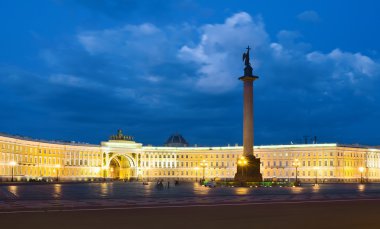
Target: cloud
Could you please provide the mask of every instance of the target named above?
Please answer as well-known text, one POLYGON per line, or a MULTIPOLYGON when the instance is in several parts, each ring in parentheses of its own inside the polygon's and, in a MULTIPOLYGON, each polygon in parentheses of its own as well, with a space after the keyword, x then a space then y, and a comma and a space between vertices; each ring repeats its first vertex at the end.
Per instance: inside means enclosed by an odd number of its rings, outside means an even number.
MULTIPOLYGON (((3 89, 0 93, 3 97, 13 97, 16 102, 23 105, 18 108, 17 117, 22 115, 26 122, 33 123, 33 118, 46 120, 46 128, 62 130, 66 135, 77 140, 86 140, 90 131, 96 144, 115 129, 124 127, 141 142, 159 144, 172 132, 179 131, 192 143, 216 145, 239 142, 241 138, 241 83, 236 79, 244 73, 241 57, 247 45, 252 46, 251 62, 255 73, 261 77, 255 84, 255 135, 258 144, 284 143, 310 132, 330 141, 338 139, 348 139, 343 137, 344 133, 364 131, 354 124, 359 117, 375 124, 379 113, 376 103, 380 98, 376 85, 380 83, 380 72, 379 61, 365 54, 336 49, 325 52, 313 49, 313 45, 303 41, 303 35, 298 31, 280 30, 274 38, 267 32, 263 18, 253 16, 245 12, 239 12, 218 23, 198 24, 187 23, 159 25, 147 21, 142 23, 131 23, 99 29, 81 29, 68 40, 41 50, 40 57, 44 62, 44 71, 37 73, 17 68, 0 68, 0 85, 3 89)), ((3 106, 11 110, 14 104, 2 102, 3 106)))
POLYGON ((178 57, 185 61, 199 65, 197 77, 196 87, 203 91, 214 93, 223 93, 236 87, 238 83, 236 79, 241 73, 240 69, 242 68, 241 57, 242 50, 248 45, 254 46, 256 49, 267 45, 268 41, 268 35, 264 28, 264 24, 260 18, 254 20, 247 12, 241 12, 227 18, 223 24, 210 24, 200 27, 201 37, 199 44, 193 46, 183 45, 179 51, 178 57))
POLYGON ((306 57, 309 61, 318 65, 328 65, 333 66, 333 70, 332 77, 336 79, 343 77, 347 77, 351 83, 354 83, 362 77, 374 77, 379 75, 380 69, 380 64, 371 59, 371 58, 360 53, 355 53, 343 52, 338 49, 334 49, 330 53, 324 54, 316 51, 307 54, 306 57))
POLYGON ((302 21, 311 22, 319 22, 321 20, 319 15, 316 11, 310 10, 306 10, 308 11, 305 11, 297 15, 297 18, 302 21))

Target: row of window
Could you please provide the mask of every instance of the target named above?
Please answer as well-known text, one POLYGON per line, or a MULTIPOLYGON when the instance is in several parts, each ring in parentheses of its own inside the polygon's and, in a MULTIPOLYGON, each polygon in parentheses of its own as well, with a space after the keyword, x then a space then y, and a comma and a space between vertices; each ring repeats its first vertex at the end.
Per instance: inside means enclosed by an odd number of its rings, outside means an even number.
POLYGON ((185 159, 189 159, 195 158, 193 159, 201 158, 199 159, 206 158, 204 159, 211 158, 217 158, 215 159, 222 158, 235 158, 235 154, 224 154, 226 153, 215 154, 176 154, 154 153, 146 153, 144 154, 139 154, 138 158, 145 158, 147 159, 152 158, 158 159, 162 158, 162 159, 166 158, 171 159, 169 158, 185 159))
MULTIPOLYGON (((204 174, 193 170, 187 170, 175 171, 171 170, 167 171, 163 170, 164 171, 152 171, 154 172, 147 170, 149 171, 143 171, 142 174, 144 176, 174 176, 174 177, 179 176, 183 176, 200 177, 204 174)), ((233 176, 235 172, 231 171, 226 171, 220 170, 222 171, 214 170, 205 170, 205 177, 214 176, 233 176)))
MULTIPOLYGON (((335 156, 342 157, 347 156, 345 157, 350 157, 363 158, 367 156, 365 152, 360 153, 344 152, 336 152, 338 153, 330 152, 307 152, 287 153, 283 153, 269 152, 267 153, 258 153, 257 152, 256 157, 262 157, 260 158, 271 157, 298 157, 326 157, 330 156, 331 157, 335 156)), ((371 155, 367 155, 369 157, 373 157, 380 158, 380 155, 371 155)))
MULTIPOLYGON (((334 161, 332 160, 323 160, 325 161, 318 160, 320 161, 313 160, 315 161, 301 161, 299 165, 298 163, 298 166, 304 166, 302 167, 311 166, 334 166, 334 161)), ((294 167, 296 166, 292 163, 295 161, 291 160, 287 160, 289 161, 267 161, 265 164, 265 161, 262 161, 262 166, 273 167, 294 167)), ((360 161, 337 161, 337 166, 366 166, 360 161)))
MULTIPOLYGON (((177 162, 171 161, 164 162, 158 161, 152 162, 146 161, 142 161, 140 165, 143 167, 163 168, 183 167, 191 168, 200 167, 201 167, 201 162, 183 162, 175 161, 177 162)), ((236 163, 232 162, 228 162, 220 161, 222 162, 214 161, 208 161, 207 163, 207 167, 230 167, 230 166, 234 167, 236 163)))

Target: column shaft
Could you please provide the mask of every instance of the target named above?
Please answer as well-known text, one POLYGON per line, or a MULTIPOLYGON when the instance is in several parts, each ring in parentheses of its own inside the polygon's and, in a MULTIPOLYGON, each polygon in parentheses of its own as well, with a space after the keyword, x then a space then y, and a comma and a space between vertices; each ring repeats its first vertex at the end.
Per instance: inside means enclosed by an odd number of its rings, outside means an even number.
POLYGON ((243 119, 243 151, 245 156, 252 155, 253 153, 253 145, 254 141, 253 130, 253 81, 251 80, 244 80, 244 89, 243 94, 244 98, 243 119))

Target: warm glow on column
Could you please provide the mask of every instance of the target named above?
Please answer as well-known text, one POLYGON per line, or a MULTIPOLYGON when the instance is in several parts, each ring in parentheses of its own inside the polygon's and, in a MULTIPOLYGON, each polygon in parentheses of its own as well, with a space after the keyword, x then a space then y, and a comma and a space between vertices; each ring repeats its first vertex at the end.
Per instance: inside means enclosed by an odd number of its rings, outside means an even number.
POLYGON ((359 170, 362 174, 364 172, 364 168, 362 167, 360 167, 359 170))
POLYGON ((55 167, 55 168, 59 169, 61 167, 60 164, 56 164, 55 167))
POLYGON ((238 161, 238 165, 242 166, 246 166, 248 162, 244 156, 241 156, 238 161))
POLYGON ((8 165, 12 166, 16 166, 18 164, 14 161, 12 161, 8 163, 10 164, 8 165))

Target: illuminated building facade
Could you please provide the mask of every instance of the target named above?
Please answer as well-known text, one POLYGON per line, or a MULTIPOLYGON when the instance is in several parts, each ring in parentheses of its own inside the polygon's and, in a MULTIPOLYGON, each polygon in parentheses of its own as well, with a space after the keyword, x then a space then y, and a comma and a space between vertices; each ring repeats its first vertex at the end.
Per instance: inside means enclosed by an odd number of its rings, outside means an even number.
MULTIPOLYGON (((120 130, 117 135, 111 136, 110 140, 97 145, 35 140, 0 134, 0 180, 9 182, 13 179, 17 181, 35 180, 86 181, 108 179, 142 179, 147 180, 166 179, 197 180, 204 176, 207 179, 215 179, 228 180, 233 179, 236 172, 238 158, 243 154, 243 146, 201 147, 188 147, 185 139, 181 136, 171 136, 164 146, 144 146, 140 143, 135 142, 132 137, 123 135, 120 130)), ((254 146, 254 152, 256 157, 261 159, 261 171, 264 180, 294 180, 297 172, 297 178, 303 182, 337 182, 358 182, 362 179, 367 182, 380 182, 380 149, 372 147, 334 144, 272 145, 266 146, 254 146)))

